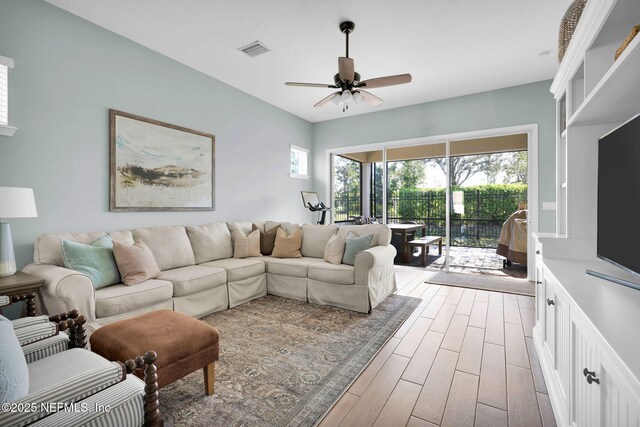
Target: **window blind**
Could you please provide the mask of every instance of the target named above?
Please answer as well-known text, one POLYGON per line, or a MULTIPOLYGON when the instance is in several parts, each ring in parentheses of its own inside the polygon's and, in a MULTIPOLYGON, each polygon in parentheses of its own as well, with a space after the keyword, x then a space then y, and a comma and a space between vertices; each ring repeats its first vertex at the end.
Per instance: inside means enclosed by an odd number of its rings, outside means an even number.
POLYGON ((0 64, 0 125, 8 125, 8 67, 0 64))
POLYGON ((8 125, 8 68, 13 68, 14 63, 13 59, 6 57, 0 55, 0 125, 8 125))

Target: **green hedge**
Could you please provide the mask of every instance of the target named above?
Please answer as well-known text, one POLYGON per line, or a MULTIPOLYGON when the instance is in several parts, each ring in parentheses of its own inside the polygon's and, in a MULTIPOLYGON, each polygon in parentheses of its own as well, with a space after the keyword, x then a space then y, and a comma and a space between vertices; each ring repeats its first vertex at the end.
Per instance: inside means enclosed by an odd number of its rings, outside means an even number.
MULTIPOLYGON (((503 221, 515 211, 517 210, 519 202, 527 200, 527 184, 494 184, 457 188, 453 188, 454 191, 464 191, 465 215, 452 214, 452 218, 478 219, 503 221)), ((445 218, 446 206, 446 190, 441 188, 434 189, 402 189, 388 196, 388 217, 410 220, 445 218)), ((351 217, 360 215, 360 197, 358 191, 335 195, 334 214, 337 220, 346 220, 351 217)))
MULTIPOLYGON (((458 188, 453 188, 454 191, 463 191, 465 212, 462 216, 458 214, 452 215, 453 218, 482 219, 491 220, 504 220, 518 208, 518 202, 527 200, 527 184, 495 184, 458 188)), ((445 218, 446 206, 446 189, 439 188, 435 189, 403 189, 388 196, 388 217, 393 218, 413 219, 428 218, 445 218)))

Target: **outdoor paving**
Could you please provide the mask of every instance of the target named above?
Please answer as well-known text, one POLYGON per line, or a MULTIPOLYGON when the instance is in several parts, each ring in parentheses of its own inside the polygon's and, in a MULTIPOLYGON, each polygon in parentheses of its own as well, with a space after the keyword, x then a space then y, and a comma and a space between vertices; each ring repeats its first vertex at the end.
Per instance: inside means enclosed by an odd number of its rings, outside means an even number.
MULTIPOLYGON (((503 257, 496 254, 495 249, 491 248, 482 248, 456 247, 452 246, 450 249, 450 271, 455 272, 469 273, 510 277, 519 278, 526 278, 527 274, 527 270, 526 266, 518 264, 514 264, 509 268, 503 269, 503 257)), ((443 255, 439 257, 436 245, 430 248, 426 269, 436 269, 440 270, 444 268, 445 256, 445 248, 443 248, 443 255)), ((419 257, 415 257, 410 265, 415 266, 420 266, 419 257)))

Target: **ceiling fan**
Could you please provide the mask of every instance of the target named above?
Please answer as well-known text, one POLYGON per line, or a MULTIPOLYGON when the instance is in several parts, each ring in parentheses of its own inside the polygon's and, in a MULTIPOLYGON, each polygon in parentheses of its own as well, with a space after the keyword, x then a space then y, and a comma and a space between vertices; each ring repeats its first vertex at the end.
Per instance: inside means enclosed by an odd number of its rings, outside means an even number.
POLYGON ((330 88, 339 90, 324 98, 314 105, 314 107, 320 107, 330 102, 334 102, 337 106, 342 103, 343 112, 347 110, 350 104, 358 104, 364 101, 370 105, 375 106, 380 106, 384 101, 363 88, 370 89, 403 84, 411 82, 412 78, 410 74, 404 74, 374 78, 362 81, 359 73, 355 72, 354 63, 353 59, 349 57, 349 34, 354 31, 355 27, 354 23, 350 21, 346 21, 341 23, 339 27, 341 32, 345 34, 346 38, 346 56, 338 58, 339 71, 334 77, 334 84, 287 82, 284 84, 289 86, 310 87, 330 88))

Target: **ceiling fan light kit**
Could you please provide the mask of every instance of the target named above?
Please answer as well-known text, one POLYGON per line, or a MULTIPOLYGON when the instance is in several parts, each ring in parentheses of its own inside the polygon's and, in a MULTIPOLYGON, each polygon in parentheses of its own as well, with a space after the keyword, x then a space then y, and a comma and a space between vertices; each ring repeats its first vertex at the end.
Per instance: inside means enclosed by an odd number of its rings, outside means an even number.
POLYGON ((349 105, 357 105, 364 101, 372 106, 378 106, 383 103, 382 99, 362 89, 365 88, 370 89, 397 85, 411 82, 412 78, 410 74, 403 74, 376 78, 362 81, 360 74, 355 71, 353 59, 349 57, 349 35, 355 28, 355 24, 350 21, 343 21, 339 27, 341 32, 345 34, 346 44, 346 52, 345 57, 338 57, 338 72, 334 77, 334 84, 287 82, 284 84, 289 86, 310 87, 330 88, 339 90, 322 99, 313 106, 320 107, 330 102, 342 107, 344 112, 348 109, 349 105))

